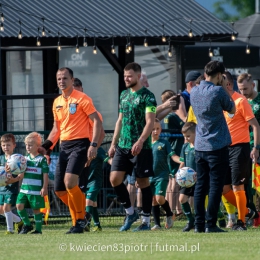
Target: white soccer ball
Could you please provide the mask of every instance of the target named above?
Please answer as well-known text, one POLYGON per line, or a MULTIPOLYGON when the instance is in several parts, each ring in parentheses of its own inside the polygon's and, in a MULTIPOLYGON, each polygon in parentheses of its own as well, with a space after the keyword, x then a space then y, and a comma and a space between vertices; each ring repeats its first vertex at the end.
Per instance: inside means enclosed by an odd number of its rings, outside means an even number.
POLYGON ((180 169, 179 169, 177 173, 176 174, 176 180, 178 184, 182 187, 184 187, 188 188, 193 186, 196 182, 196 173, 192 168, 188 167, 184 167, 180 169))
POLYGON ((7 161, 7 164, 10 168, 11 173, 15 175, 17 175, 24 172, 25 171, 27 166, 27 162, 25 158, 25 157, 20 154, 12 154, 7 161))
POLYGON ((0 188, 2 186, 6 186, 6 183, 5 183, 7 179, 7 176, 5 171, 5 167, 4 166, 0 166, 0 188))

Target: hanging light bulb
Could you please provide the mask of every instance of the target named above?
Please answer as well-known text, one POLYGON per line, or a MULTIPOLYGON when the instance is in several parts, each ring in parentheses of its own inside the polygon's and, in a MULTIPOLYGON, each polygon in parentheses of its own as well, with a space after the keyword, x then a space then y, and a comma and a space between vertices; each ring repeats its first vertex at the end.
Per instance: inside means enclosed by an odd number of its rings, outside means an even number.
POLYGON ((111 53, 114 54, 116 53, 114 45, 111 45, 111 53))
POLYGON ((83 44, 84 47, 87 47, 88 46, 87 42, 86 37, 84 37, 83 44))
POLYGON ((191 30, 190 28, 188 35, 191 39, 193 36, 192 28, 191 30))
POLYGON ((4 15, 5 14, 1 13, 1 21, 4 22, 4 15))
POLYGON ((95 54, 96 56, 97 52, 96 45, 94 45, 93 48, 93 54, 95 54))
POLYGON ((146 37, 144 40, 144 47, 148 47, 148 43, 146 37))
POLYGON ((125 50, 125 51, 128 55, 130 52, 128 46, 128 45, 127 43, 125 50))
POLYGON ((247 45, 246 50, 246 54, 250 54, 250 50, 249 45, 247 45))
POLYGON ((0 31, 4 31, 4 25, 1 21, 0 27, 0 31))
POLYGON ((128 49, 130 53, 132 51, 132 47, 130 41, 128 44, 128 49))
POLYGON ((76 48, 75 52, 78 53, 80 52, 79 46, 80 45, 76 44, 76 48))
POLYGON ((167 40, 164 34, 162 37, 162 42, 166 42, 167 40))
POLYGON ((213 53, 211 47, 209 49, 209 57, 213 57, 213 53))
POLYGON ((22 39, 22 34, 21 29, 19 30, 18 39, 22 39))
POLYGON ((59 41, 57 46, 57 50, 60 51, 62 49, 61 46, 60 41, 59 41))
POLYGON ((236 36, 234 32, 233 31, 231 37, 232 41, 235 41, 236 40, 236 36))
POLYGON ((168 56, 168 57, 172 57, 171 44, 169 40, 168 56))
POLYGON ((21 26, 21 21, 19 19, 20 29, 18 35, 18 39, 22 39, 22 35, 21 26))
POLYGON ((42 37, 45 37, 46 35, 45 31, 45 27, 43 25, 42 33, 42 37))
POLYGON ((37 40, 36 44, 37 46, 41 46, 40 38, 38 37, 37 36, 37 40))

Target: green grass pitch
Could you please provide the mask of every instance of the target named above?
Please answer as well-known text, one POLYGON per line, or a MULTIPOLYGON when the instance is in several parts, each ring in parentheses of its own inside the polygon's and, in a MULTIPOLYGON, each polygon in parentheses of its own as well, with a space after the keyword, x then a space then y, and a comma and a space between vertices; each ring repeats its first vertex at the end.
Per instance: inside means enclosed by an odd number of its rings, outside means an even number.
MULTIPOLYGON (((65 235, 65 232, 70 228, 70 223, 43 226, 43 235, 20 235, 16 234, 12 235, 5 235, 5 226, 0 226, 0 259, 4 260, 17 259, 21 260, 25 259, 36 260, 63 260, 72 259, 78 260, 82 259, 109 260, 129 259, 152 260, 174 259, 189 260, 193 259, 204 260, 240 260, 241 259, 260 260, 260 228, 249 228, 244 232, 232 232, 217 234, 196 234, 192 231, 184 234, 181 229, 186 225, 185 221, 176 221, 173 228, 169 230, 138 232, 126 231, 128 232, 119 232, 118 230, 123 220, 123 216, 112 221, 105 218, 101 218, 103 231, 98 233, 86 232, 83 234, 65 235)), ((138 225, 138 223, 134 223, 132 228, 138 225)))

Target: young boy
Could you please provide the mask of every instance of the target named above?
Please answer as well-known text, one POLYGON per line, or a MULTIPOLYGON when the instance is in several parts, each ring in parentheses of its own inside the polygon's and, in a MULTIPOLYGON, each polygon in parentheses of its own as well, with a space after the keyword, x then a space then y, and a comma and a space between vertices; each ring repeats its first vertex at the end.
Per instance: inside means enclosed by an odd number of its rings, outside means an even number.
POLYGON ((19 215, 24 223, 22 230, 19 234, 26 234, 31 231, 33 227, 24 208, 25 204, 29 203, 30 206, 33 210, 36 227, 35 231, 34 231, 29 234, 42 234, 42 213, 40 212, 40 208, 45 208, 44 197, 48 192, 48 175, 49 169, 46 158, 38 153, 38 149, 41 145, 42 141, 40 134, 36 132, 31 132, 25 139, 25 143, 27 152, 29 153, 27 157, 27 168, 24 174, 24 178, 22 182, 21 188, 17 200, 17 210, 19 215))
MULTIPOLYGON (((186 143, 183 145, 180 156, 180 162, 181 160, 180 168, 185 167, 189 167, 196 171, 195 154, 194 144, 195 140, 195 134, 196 124, 193 122, 187 122, 183 125, 182 129, 182 133, 185 139, 186 143)), ((183 232, 187 232, 194 228, 194 216, 193 216, 189 202, 188 203, 189 197, 194 197, 194 189, 195 185, 193 185, 193 186, 189 188, 181 187, 180 192, 179 200, 181 204, 182 209, 188 220, 188 224, 184 227, 183 232)))
MULTIPOLYGON (((11 211, 12 205, 15 205, 17 197, 19 190, 19 180, 22 179, 23 173, 18 175, 12 175, 6 182, 7 185, 0 187, 0 213, 6 217, 7 229, 5 235, 14 234, 14 229, 13 224, 15 221, 15 228, 19 233, 23 224, 19 216, 16 215, 11 211)), ((1 140, 1 147, 4 154, 0 156, 0 166, 5 166, 8 158, 13 154, 16 144, 14 135, 10 133, 2 135, 1 140)))
POLYGON ((150 186, 152 190, 153 196, 152 209, 152 213, 154 218, 155 226, 150 229, 155 230, 161 229, 160 220, 160 206, 165 210, 166 214, 166 219, 165 228, 168 229, 173 226, 173 214, 171 210, 168 202, 165 198, 167 186, 169 181, 169 175, 170 171, 169 167, 168 160, 174 153, 171 148, 170 143, 166 140, 160 139, 159 137, 162 129, 159 120, 156 118, 152 132, 152 140, 153 160, 153 164, 154 176, 150 178, 150 186))
POLYGON ((97 151, 97 157, 93 160, 91 162, 89 169, 89 173, 87 177, 88 182, 87 180, 86 201, 86 212, 90 213, 92 215, 94 223, 94 228, 91 230, 95 232, 102 231, 102 228, 99 221, 99 216, 97 206, 97 198, 98 194, 102 187, 103 173, 103 162, 109 159, 105 151, 102 147, 99 147, 97 151))

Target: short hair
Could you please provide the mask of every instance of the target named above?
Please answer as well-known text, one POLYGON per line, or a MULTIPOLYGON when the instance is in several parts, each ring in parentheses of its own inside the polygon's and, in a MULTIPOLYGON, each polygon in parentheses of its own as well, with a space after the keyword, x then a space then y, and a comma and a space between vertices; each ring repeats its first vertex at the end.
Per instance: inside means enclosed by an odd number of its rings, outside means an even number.
POLYGON ((164 102, 173 96, 177 95, 176 94, 173 90, 171 90, 167 89, 169 90, 164 90, 161 95, 161 96, 164 101, 162 102, 164 102))
POLYGON ((137 73, 141 73, 142 69, 141 71, 141 67, 138 63, 132 62, 133 63, 129 63, 125 66, 124 70, 127 71, 132 70, 137 73))
POLYGON ((17 143, 15 142, 15 138, 13 134, 9 133, 6 134, 2 135, 1 138, 1 143, 6 142, 11 142, 9 141, 13 142, 13 144, 17 143))
POLYGON ((229 71, 225 71, 224 74, 226 75, 228 82, 230 82, 233 86, 234 84, 233 78, 230 72, 229 71))
POLYGON ((237 83, 241 83, 245 80, 248 82, 252 82, 253 81, 252 76, 252 75, 247 73, 243 73, 239 75, 237 79, 237 83))
POLYGON ((197 124, 193 122, 186 122, 183 126, 181 132, 184 133, 188 133, 186 132, 191 131, 193 133, 195 133, 196 128, 197 124))
POLYGON ((76 78, 74 78, 74 81, 73 86, 81 86, 82 88, 82 83, 80 79, 76 78))
POLYGON ((36 132, 33 132, 29 134, 25 137, 25 142, 24 140, 25 144, 29 139, 33 139, 39 147, 42 143, 42 138, 40 134, 36 132))
POLYGON ((201 75, 196 79, 195 84, 198 85, 199 85, 202 80, 205 80, 205 76, 204 75, 201 75))
POLYGON ((63 68, 59 68, 58 71, 63 71, 68 70, 69 74, 71 77, 72 79, 73 77, 73 72, 70 68, 66 67, 61 67, 63 68))
POLYGON ((207 63, 204 69, 204 72, 209 76, 213 76, 213 77, 218 73, 224 74, 223 73, 225 72, 225 68, 223 63, 218 61, 209 61, 211 62, 207 63))

